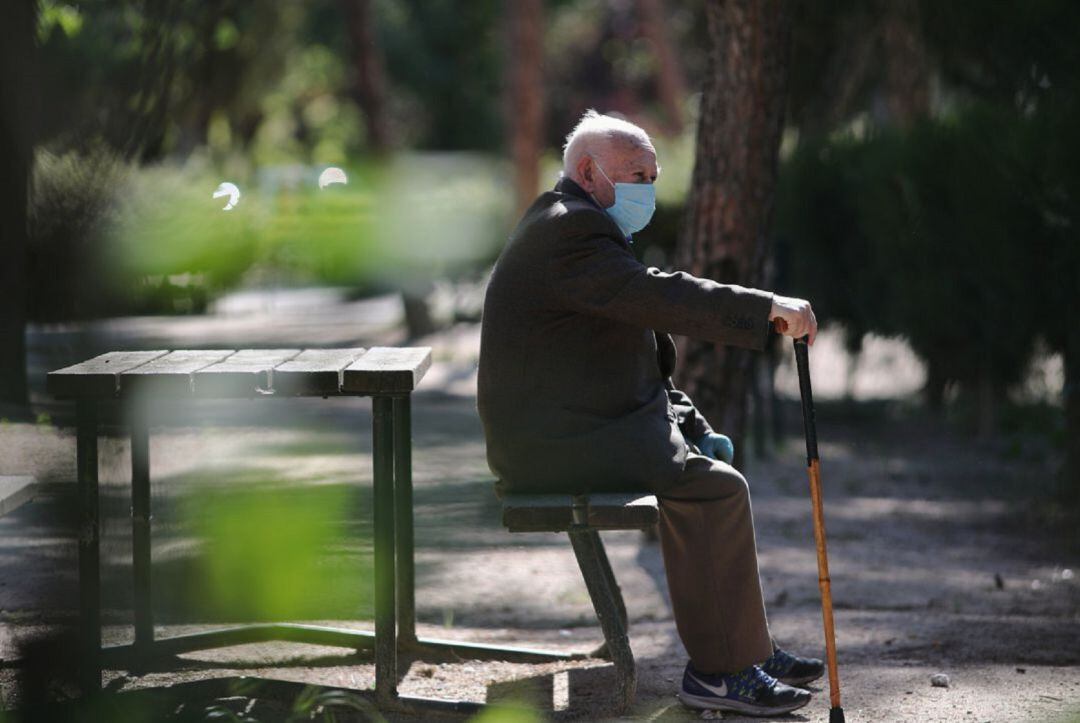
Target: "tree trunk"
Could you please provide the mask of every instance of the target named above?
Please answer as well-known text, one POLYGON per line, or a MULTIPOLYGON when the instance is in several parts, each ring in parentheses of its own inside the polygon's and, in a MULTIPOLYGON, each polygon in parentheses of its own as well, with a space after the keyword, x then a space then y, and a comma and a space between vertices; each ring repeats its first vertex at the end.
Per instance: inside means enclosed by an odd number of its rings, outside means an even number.
POLYGON ((35 37, 37 4, 34 0, 9 0, 0 14, 0 160, 0 240, 0 288, 4 292, 0 304, 0 403, 23 407, 28 403, 25 332, 26 320, 26 284, 29 180, 32 166, 33 132, 37 105, 32 93, 37 86, 35 37))
MULTIPOLYGON (((726 283, 753 287, 762 285, 767 251, 767 234, 773 212, 779 149, 786 105, 790 32, 787 5, 783 0, 709 0, 706 5, 710 52, 700 115, 694 171, 685 227, 677 249, 678 266, 694 274, 726 283)), ((752 352, 683 338, 679 346, 683 361, 680 383, 718 430, 735 440, 736 464, 741 463, 746 424, 747 390, 751 382, 752 352)))
POLYGON ((350 46, 352 66, 351 95, 363 113, 367 124, 367 137, 369 148, 379 155, 389 149, 390 142, 385 114, 385 79, 375 31, 375 14, 373 0, 340 0, 350 46))
POLYGON ((542 0, 517 0, 506 4, 508 31, 508 56, 506 86, 507 92, 506 117, 513 166, 517 216, 521 214, 534 201, 538 191, 539 167, 543 134, 543 49, 544 25, 542 0))
POLYGON ((1063 400, 1065 416, 1065 458, 1062 479, 1064 491, 1067 498, 1075 502, 1080 501, 1080 331, 1073 327, 1069 332, 1063 356, 1065 377, 1064 381, 1063 400))
POLYGON ((662 0, 638 0, 638 11, 641 21, 642 33, 651 46, 657 62, 656 85, 659 100, 665 115, 665 131, 673 135, 681 134, 683 127, 683 105, 687 97, 685 80, 680 63, 670 41, 664 16, 662 0))
POLYGON ((884 0, 881 10, 884 16, 882 37, 885 59, 885 85, 886 101, 891 122, 901 128, 908 128, 917 120, 928 115, 930 109, 928 56, 920 31, 919 7, 916 0, 884 0))

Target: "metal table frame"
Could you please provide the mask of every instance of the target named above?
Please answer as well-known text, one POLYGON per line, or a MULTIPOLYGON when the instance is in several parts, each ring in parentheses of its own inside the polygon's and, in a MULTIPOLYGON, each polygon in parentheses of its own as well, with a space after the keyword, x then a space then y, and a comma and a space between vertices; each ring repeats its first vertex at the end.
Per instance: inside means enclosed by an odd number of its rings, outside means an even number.
POLYGON ((147 664, 153 657, 270 640, 301 642, 375 651, 375 703, 383 709, 421 707, 468 713, 482 706, 476 703, 399 696, 397 655, 406 652, 420 657, 427 653, 452 654, 460 658, 540 662, 586 659, 587 654, 566 654, 522 648, 481 645, 449 640, 420 638, 416 635, 411 422, 411 393, 351 394, 343 389, 337 396, 371 396, 373 416, 374 554, 375 617, 374 632, 290 623, 253 624, 155 639, 153 620, 151 556, 150 421, 147 405, 137 405, 131 420, 133 575, 134 579, 134 643, 101 647, 100 523, 98 485, 98 455, 99 399, 76 398, 78 504, 80 512, 78 535, 80 636, 80 686, 86 696, 100 690, 104 664, 147 664))

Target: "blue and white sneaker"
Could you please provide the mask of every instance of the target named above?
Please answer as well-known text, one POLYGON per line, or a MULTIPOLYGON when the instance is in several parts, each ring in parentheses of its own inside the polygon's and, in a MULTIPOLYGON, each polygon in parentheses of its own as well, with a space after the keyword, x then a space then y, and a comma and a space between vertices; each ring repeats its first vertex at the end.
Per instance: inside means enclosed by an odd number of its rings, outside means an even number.
POLYGON ((767 674, 758 666, 751 666, 738 673, 727 675, 711 675, 698 672, 688 663, 684 673, 681 690, 678 697, 686 705, 693 708, 738 712, 750 716, 768 716, 784 714, 805 706, 811 700, 811 694, 807 691, 784 684, 767 674))
POLYGON ((776 647, 773 653, 761 666, 765 673, 790 686, 800 686, 821 678, 825 670, 825 665, 820 659, 799 657, 776 647))

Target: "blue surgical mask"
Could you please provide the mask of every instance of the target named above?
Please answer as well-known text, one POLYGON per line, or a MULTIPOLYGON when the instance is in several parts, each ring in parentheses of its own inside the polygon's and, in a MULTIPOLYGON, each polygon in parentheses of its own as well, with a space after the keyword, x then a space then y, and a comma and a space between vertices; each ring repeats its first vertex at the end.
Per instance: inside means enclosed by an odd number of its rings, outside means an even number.
POLYGON ((612 184, 615 194, 615 203, 605 210, 617 224, 624 234, 628 236, 641 230, 649 223, 655 210, 655 186, 650 183, 614 183, 594 159, 594 164, 608 182, 612 184))

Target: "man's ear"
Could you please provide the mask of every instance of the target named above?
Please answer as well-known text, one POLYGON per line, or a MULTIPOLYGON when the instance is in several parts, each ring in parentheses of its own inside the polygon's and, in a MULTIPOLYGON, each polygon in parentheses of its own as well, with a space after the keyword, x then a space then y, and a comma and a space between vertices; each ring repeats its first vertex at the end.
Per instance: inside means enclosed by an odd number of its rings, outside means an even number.
POLYGON ((592 158, 587 155, 583 155, 578 163, 577 170, 578 177, 585 183, 585 190, 591 192, 594 182, 594 164, 592 158))

